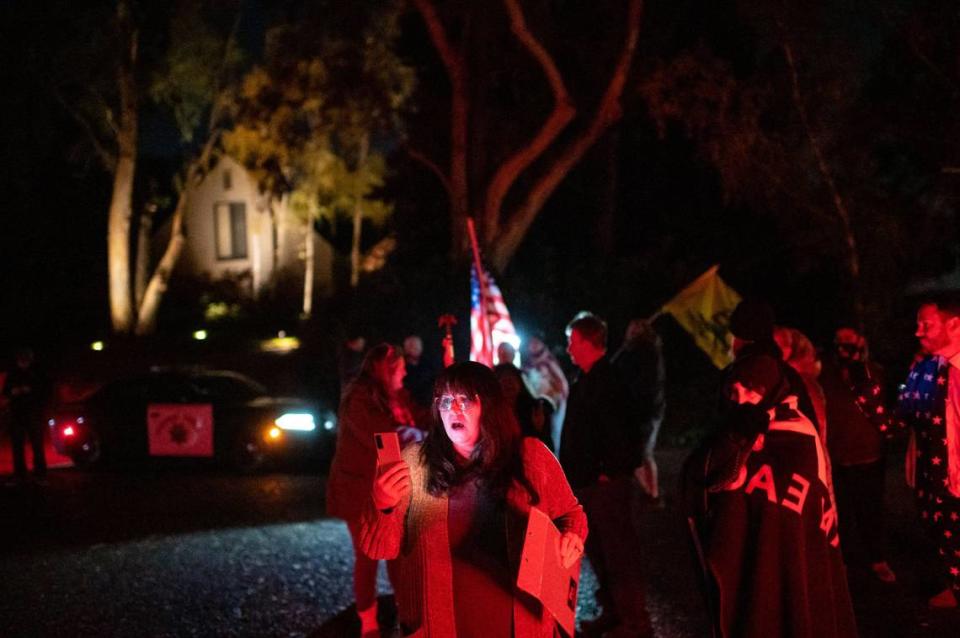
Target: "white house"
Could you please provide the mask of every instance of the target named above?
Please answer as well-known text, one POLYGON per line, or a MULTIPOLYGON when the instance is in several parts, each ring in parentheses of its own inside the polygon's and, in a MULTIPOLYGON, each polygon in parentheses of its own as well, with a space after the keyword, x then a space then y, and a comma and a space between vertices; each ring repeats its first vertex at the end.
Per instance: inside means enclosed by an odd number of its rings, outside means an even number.
POLYGON ((322 297, 333 293, 333 250, 331 245, 302 220, 297 218, 289 211, 286 200, 274 202, 272 211, 265 196, 259 192, 254 181, 244 167, 228 156, 223 156, 202 182, 189 193, 185 217, 186 244, 177 268, 181 274, 214 280, 233 277, 249 281, 249 295, 254 298, 283 276, 298 279, 302 287, 305 268, 306 240, 308 227, 314 238, 314 295, 322 297))

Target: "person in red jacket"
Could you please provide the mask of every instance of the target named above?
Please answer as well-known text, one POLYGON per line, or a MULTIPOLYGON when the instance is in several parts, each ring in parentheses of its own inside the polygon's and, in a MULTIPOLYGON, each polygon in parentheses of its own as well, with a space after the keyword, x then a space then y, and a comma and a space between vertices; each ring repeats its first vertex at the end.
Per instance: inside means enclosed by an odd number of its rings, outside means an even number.
POLYGON ((404 443, 422 439, 422 432, 416 428, 403 386, 405 367, 403 355, 399 349, 389 344, 384 343, 373 347, 364 359, 359 376, 346 389, 339 409, 337 442, 327 486, 327 513, 333 516, 344 519, 347 523, 355 548, 354 589, 357 611, 361 624, 361 637, 368 638, 379 636, 376 589, 377 561, 369 559, 357 550, 359 517, 374 478, 376 462, 375 432, 397 432, 404 443))
POLYGON ((516 584, 529 513, 534 506, 546 514, 561 532, 559 555, 562 566, 569 568, 580 558, 587 533, 587 520, 555 457, 540 440, 521 436, 519 426, 492 370, 477 362, 460 362, 445 369, 435 382, 433 426, 423 443, 403 450, 403 460, 382 469, 367 499, 360 526, 361 546, 368 557, 390 559, 397 577, 394 581, 401 635, 436 638, 555 638, 557 630, 556 621, 537 600, 518 589, 516 584))

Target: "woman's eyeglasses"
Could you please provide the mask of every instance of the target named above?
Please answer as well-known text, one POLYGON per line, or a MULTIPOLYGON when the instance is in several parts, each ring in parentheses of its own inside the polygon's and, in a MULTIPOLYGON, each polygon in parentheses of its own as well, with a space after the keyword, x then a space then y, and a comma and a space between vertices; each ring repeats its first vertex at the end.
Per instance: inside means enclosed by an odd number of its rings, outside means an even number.
POLYGON ((476 399, 464 395, 460 395, 456 397, 449 395, 443 395, 436 399, 439 410, 448 411, 452 409, 455 402, 461 411, 467 411, 475 404, 476 399))

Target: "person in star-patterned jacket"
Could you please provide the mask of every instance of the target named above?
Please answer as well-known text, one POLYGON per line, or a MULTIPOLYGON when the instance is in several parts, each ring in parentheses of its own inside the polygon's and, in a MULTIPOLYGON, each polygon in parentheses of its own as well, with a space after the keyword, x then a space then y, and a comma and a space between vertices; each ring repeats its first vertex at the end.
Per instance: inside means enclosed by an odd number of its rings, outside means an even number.
POLYGON ((921 521, 937 548, 948 586, 928 601, 931 607, 956 607, 960 598, 960 299, 944 298, 923 303, 918 311, 916 335, 926 355, 913 365, 899 398, 898 411, 898 424, 913 429, 907 459, 908 479, 912 475, 921 521))

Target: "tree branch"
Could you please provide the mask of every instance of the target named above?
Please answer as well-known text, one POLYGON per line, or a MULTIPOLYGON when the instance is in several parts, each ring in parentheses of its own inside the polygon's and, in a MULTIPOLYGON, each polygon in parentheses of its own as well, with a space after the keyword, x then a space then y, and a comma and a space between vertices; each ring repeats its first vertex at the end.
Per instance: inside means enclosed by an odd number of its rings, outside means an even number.
POLYGON ((77 122, 86 134, 105 171, 110 174, 113 174, 116 168, 117 159, 115 155, 108 150, 101 142, 88 119, 69 103, 55 86, 50 86, 50 90, 54 97, 64 109, 67 114, 77 122))
POLYGON ((520 244, 527 231, 547 200, 573 167, 579 162, 584 154, 599 138, 606 129, 619 120, 622 115, 620 99, 636 51, 639 34, 643 0, 629 0, 626 37, 617 63, 601 101, 587 129, 583 132, 563 151, 534 185, 525 200, 510 216, 507 228, 493 248, 493 262, 495 267, 502 272, 520 244))
POLYGON ((441 183, 448 196, 452 199, 453 196, 451 184, 449 178, 445 175, 437 164, 427 157, 421 152, 409 145, 405 145, 404 149, 411 158, 421 163, 429 169, 438 179, 441 183))
POLYGON ((540 129, 530 142, 499 166, 488 188, 484 214, 483 232, 485 243, 489 243, 497 234, 503 201, 507 193, 522 172, 540 156, 574 117, 576 113, 560 73, 552 57, 528 28, 522 9, 516 0, 503 0, 509 16, 512 32, 537 61, 542 69, 551 88, 555 107, 540 129))

